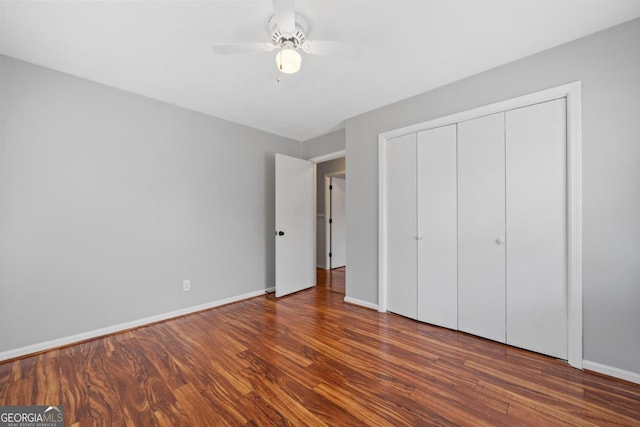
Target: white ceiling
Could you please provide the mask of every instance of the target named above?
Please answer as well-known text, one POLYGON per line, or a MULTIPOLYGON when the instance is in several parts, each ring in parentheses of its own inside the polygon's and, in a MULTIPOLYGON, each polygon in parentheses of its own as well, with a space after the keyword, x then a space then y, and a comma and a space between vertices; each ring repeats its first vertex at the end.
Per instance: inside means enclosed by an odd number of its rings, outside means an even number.
POLYGON ((640 16, 640 0, 475 0, 403 1, 329 0, 297 1, 295 10, 308 21, 307 38, 353 42, 363 49, 358 58, 323 57, 303 55, 302 71, 276 83, 275 52, 243 55, 216 55, 210 45, 234 42, 269 41, 267 22, 272 13, 272 1, 237 1, 145 1, 122 2, 104 1, 0 1, 0 53, 108 85, 301 141, 338 129, 348 118, 629 20, 640 16))

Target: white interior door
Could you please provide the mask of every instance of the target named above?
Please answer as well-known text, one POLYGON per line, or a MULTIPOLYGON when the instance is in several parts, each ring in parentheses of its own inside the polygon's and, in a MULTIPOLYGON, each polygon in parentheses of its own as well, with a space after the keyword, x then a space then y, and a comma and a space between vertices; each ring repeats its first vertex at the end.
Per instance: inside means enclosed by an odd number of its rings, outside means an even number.
POLYGON ((280 154, 275 154, 275 184, 276 254, 275 258, 276 262, 275 270, 276 280, 275 289, 276 297, 283 296, 315 285, 315 163, 280 154))
POLYGON ((418 212, 418 320, 457 330, 457 213, 456 124, 420 132, 417 136, 417 157, 418 161, 417 174, 418 212))
POLYGON ((346 179, 333 177, 331 179, 331 191, 330 189, 331 199, 330 203, 331 209, 331 264, 330 268, 337 268, 346 266, 346 179))
POLYGON ((506 112, 506 219, 508 240, 506 245, 507 267, 507 343, 513 345, 567 360, 567 267, 566 164, 566 99, 560 99, 506 112))
POLYGON ((387 204, 388 208, 387 217, 387 244, 388 250, 387 273, 388 290, 387 297, 387 309, 392 312, 415 319, 417 315, 417 250, 416 229, 417 213, 416 184, 416 133, 407 135, 389 140, 387 147, 387 204))
POLYGON ((505 342, 505 205, 505 165, 504 112, 458 123, 458 326, 460 330, 501 342, 505 342))

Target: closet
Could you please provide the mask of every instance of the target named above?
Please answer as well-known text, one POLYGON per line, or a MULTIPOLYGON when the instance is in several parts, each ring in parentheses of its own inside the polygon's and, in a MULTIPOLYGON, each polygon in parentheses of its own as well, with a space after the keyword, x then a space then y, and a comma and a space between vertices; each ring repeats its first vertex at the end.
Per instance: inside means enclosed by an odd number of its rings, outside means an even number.
POLYGON ((567 187, 566 99, 561 98, 388 139, 386 146, 387 242, 387 310, 409 317, 567 360, 567 187))

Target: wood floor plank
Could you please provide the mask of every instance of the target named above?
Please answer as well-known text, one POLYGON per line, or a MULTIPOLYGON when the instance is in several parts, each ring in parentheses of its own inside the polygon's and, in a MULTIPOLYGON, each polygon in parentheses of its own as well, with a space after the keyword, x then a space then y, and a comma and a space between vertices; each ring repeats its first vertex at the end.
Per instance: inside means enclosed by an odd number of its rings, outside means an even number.
MULTIPOLYGON (((584 393, 584 389, 582 385, 577 385, 562 383, 557 380, 549 381, 547 377, 541 376, 533 380, 529 377, 522 377, 518 376, 488 367, 469 362, 468 365, 474 365, 474 368, 491 374, 495 378, 514 385, 518 385, 539 396, 543 396, 537 400, 542 399, 557 402, 557 404, 549 404, 545 406, 546 410, 550 410, 557 411, 559 406, 567 415, 577 413, 579 418, 585 418, 593 420, 599 420, 602 422, 612 422, 616 419, 630 423, 636 421, 617 410, 608 406, 603 406, 593 401, 586 399, 584 393)), ((525 394, 518 396, 526 399, 525 394)), ((537 401, 532 407, 538 407, 537 401)), ((569 416, 568 422, 574 417, 569 416)))
POLYGON ((385 314, 344 302, 344 271, 320 272, 317 287, 278 299, 270 294, 9 362, 0 363, 0 405, 63 405, 68 426, 183 426, 206 425, 261 426, 275 425, 348 426, 451 426, 455 425, 528 426, 595 425, 640 426, 640 386, 571 368, 564 362, 462 333, 421 323, 393 314, 385 314))
POLYGON ((395 375, 393 368, 386 367, 380 364, 371 363, 367 365, 360 364, 356 366, 351 363, 349 359, 339 359, 325 355, 311 348, 307 348, 308 354, 313 357, 314 363, 306 370, 316 380, 316 384, 311 387, 315 387, 320 380, 339 386, 359 389, 366 393, 374 393, 379 390, 383 391, 389 389, 393 389, 393 394, 403 398, 409 396, 415 388, 411 382, 399 376, 395 375))
POLYGON ((322 382, 314 390, 323 397, 337 405, 342 405, 351 415, 355 419, 361 420, 367 425, 373 426, 392 425, 414 425, 417 421, 409 412, 397 412, 393 411, 379 399, 367 398, 367 396, 356 394, 343 387, 338 387, 322 382))
POLYGON ((251 392, 239 400, 238 403, 247 413, 250 419, 245 425, 248 426, 267 426, 271 425, 284 426, 294 426, 284 415, 279 412, 268 403, 264 399, 259 393, 251 392))
MULTIPOLYGON (((253 365, 268 369, 268 377, 272 383, 287 394, 291 396, 319 419, 328 425, 338 425, 343 424, 344 420, 348 418, 348 413, 341 407, 335 405, 318 394, 313 390, 317 385, 319 380, 314 376, 314 372, 307 369, 303 372, 297 365, 288 365, 284 366, 280 364, 274 365, 251 351, 241 355, 251 361, 253 365)), ((251 371, 250 376, 256 372, 251 371)))
POLYGON ((33 399, 37 402, 61 402, 61 395, 60 384, 58 381, 58 363, 56 359, 50 359, 42 355, 38 355, 39 361, 36 367, 34 378, 34 394, 33 399))
MULTIPOLYGON (((174 390, 178 405, 184 409, 179 412, 182 414, 187 414, 190 425, 238 425, 246 423, 249 420, 235 419, 222 408, 220 406, 217 401, 209 399, 207 396, 202 394, 194 384, 186 384, 174 390)), ((143 424, 134 424, 138 426, 143 424)))
POLYGON ((299 401, 280 387, 277 380, 278 375, 275 368, 254 355, 249 350, 243 354, 246 357, 252 356, 252 369, 247 371, 247 375, 253 379, 252 382, 256 390, 268 404, 285 417, 291 423, 295 425, 314 426, 327 426, 317 415, 311 412, 299 401))
POLYGON ((454 391, 443 389, 436 387, 432 387, 427 390, 418 388, 411 394, 410 399, 430 409, 434 412, 442 415, 446 420, 457 425, 506 425, 508 418, 502 410, 496 410, 479 402, 475 399, 475 395, 470 398, 469 393, 461 394, 459 388, 454 391))
POLYGON ((512 401, 509 406, 508 414, 513 418, 521 420, 521 426, 540 427, 549 427, 582 426, 593 426, 594 424, 587 420, 582 421, 578 424, 571 422, 564 417, 560 418, 555 417, 552 413, 540 411, 517 401, 512 401))

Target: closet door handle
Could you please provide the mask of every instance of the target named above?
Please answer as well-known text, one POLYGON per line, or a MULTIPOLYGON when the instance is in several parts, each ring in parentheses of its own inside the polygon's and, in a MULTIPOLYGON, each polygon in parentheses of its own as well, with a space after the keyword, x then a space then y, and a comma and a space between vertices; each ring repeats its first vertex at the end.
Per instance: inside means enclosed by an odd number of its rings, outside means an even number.
POLYGON ((495 244, 503 244, 505 243, 505 239, 501 237, 497 237, 499 238, 496 238, 495 242, 497 243, 495 244))
POLYGON ((415 239, 419 241, 419 240, 423 240, 423 236, 415 236, 415 239))

